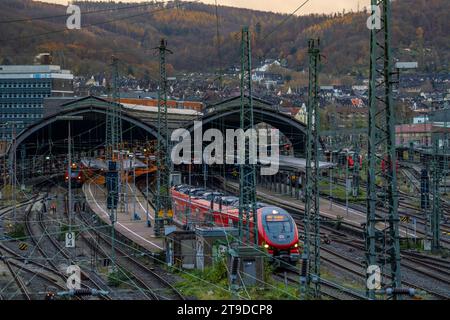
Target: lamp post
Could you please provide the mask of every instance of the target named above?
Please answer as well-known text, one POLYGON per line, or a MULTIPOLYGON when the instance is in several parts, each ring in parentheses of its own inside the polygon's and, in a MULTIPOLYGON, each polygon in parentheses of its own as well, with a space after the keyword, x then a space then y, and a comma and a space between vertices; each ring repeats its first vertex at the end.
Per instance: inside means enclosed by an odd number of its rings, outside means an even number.
MULTIPOLYGON (((148 177, 149 173, 148 170, 150 161, 147 157, 147 163, 146 182, 146 219, 147 227, 151 227, 151 224, 149 210, 149 181, 148 177)), ((144 153, 148 152, 146 151, 148 150, 144 149, 144 153)))
POLYGON ((134 220, 137 216, 136 211, 136 196, 137 198, 136 189, 136 182, 135 165, 134 154, 130 154, 129 156, 130 160, 130 169, 132 166, 133 170, 133 190, 129 190, 133 192, 134 197, 133 198, 133 218, 134 220))
POLYGON ((348 178, 349 173, 348 171, 349 161, 348 156, 349 158, 349 153, 347 149, 346 153, 346 157, 345 166, 346 166, 345 170, 345 186, 346 204, 346 214, 348 217, 349 211, 349 197, 348 193, 349 185, 349 176, 348 178))
POLYGON ((333 151, 332 149, 334 148, 331 148, 330 153, 330 161, 331 163, 329 171, 329 175, 330 175, 329 179, 330 189, 329 187, 330 195, 330 210, 332 210, 333 204, 333 151))

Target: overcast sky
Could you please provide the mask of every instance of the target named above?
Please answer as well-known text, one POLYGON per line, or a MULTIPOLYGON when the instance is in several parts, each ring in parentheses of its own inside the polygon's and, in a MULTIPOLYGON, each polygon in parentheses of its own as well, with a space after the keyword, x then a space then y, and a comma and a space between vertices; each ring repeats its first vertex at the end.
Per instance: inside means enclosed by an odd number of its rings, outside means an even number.
MULTIPOLYGON (((306 0, 217 0, 219 5, 224 5, 247 8, 268 11, 287 13, 291 13, 306 0)), ((341 12, 344 8, 347 12, 352 9, 356 11, 359 3, 361 9, 365 6, 369 6, 370 0, 310 0, 297 14, 316 13, 324 13, 341 12)), ((38 0, 52 3, 67 4, 68 0, 38 0)), ((214 4, 215 0, 201 0, 201 2, 212 4, 214 4)), ((138 0, 120 0, 123 2, 142 2, 138 0)), ((185 0, 189 2, 193 0, 185 0)))

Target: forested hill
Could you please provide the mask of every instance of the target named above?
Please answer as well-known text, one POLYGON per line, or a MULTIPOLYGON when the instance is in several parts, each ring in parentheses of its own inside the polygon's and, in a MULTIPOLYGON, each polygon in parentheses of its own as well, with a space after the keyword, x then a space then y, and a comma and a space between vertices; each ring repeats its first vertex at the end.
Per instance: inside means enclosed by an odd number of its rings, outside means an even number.
MULTIPOLYGON (((250 25, 253 37, 253 55, 255 64, 264 58, 283 58, 291 68, 302 70, 306 65, 306 46, 308 37, 321 37, 325 62, 324 71, 335 74, 358 74, 366 72, 369 58, 369 32, 366 26, 367 14, 362 12, 356 13, 337 13, 333 15, 311 15, 294 17, 279 25, 288 15, 219 6, 219 42, 217 36, 216 7, 198 3, 172 2, 165 5, 153 3, 144 6, 140 3, 82 2, 77 3, 82 7, 82 30, 66 30, 66 7, 28 0, 0 0, 0 62, 18 64, 32 62, 32 57, 39 52, 53 52, 55 63, 62 63, 78 74, 91 74, 104 69, 109 62, 111 54, 115 54, 122 62, 122 67, 139 77, 145 70, 154 71, 157 64, 155 48, 162 37, 167 38, 169 48, 174 52, 167 61, 178 71, 215 71, 221 66, 225 68, 239 63, 239 38, 241 25, 250 25), (109 11, 105 9, 118 7, 122 9, 109 11), (36 17, 48 17, 45 19, 29 19, 36 17)), ((448 71, 450 54, 450 0, 395 0, 393 4, 394 57, 403 60, 418 60, 423 71, 448 71)))

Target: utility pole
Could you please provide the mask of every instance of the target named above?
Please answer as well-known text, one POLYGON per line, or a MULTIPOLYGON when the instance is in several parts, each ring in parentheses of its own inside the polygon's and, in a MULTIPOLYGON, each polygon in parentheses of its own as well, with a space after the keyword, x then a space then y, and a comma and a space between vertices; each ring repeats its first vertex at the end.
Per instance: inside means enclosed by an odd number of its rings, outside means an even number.
POLYGON ((13 206, 13 218, 15 224, 16 222, 16 208, 17 204, 16 197, 16 179, 17 159, 17 153, 16 147, 17 149, 16 142, 16 123, 13 123, 13 144, 12 142, 13 148, 13 160, 11 164, 11 175, 12 181, 11 179, 12 186, 13 206))
POLYGON ((6 167, 8 162, 9 162, 9 176, 11 187, 12 194, 13 210, 13 219, 15 224, 16 214, 16 183, 17 178, 16 174, 17 166, 17 157, 16 132, 16 128, 18 124, 23 124, 23 121, 15 121, 13 122, 6 122, 1 126, 6 128, 11 125, 12 125, 11 147, 12 157, 11 161, 8 161, 7 161, 7 157, 5 152, 4 174, 3 181, 4 186, 6 186, 6 167))
POLYGON ((431 219, 432 245, 432 250, 437 252, 440 248, 440 231, 441 209, 440 204, 441 200, 440 193, 440 184, 442 180, 442 173, 439 152, 439 144, 437 136, 434 141, 434 148, 432 162, 432 187, 433 199, 431 219))
POLYGON ((320 129, 318 103, 319 105, 319 89, 318 82, 320 59, 320 39, 310 39, 308 43, 309 67, 309 88, 307 118, 306 159, 306 184, 304 225, 305 229, 304 238, 304 251, 302 259, 303 266, 302 267, 301 279, 303 296, 309 293, 311 284, 313 281, 312 295, 317 298, 321 296, 320 289, 320 219, 319 196, 319 182, 320 178, 319 157, 319 131, 320 129))
POLYGON ((219 60, 219 64, 218 75, 217 80, 218 78, 218 90, 220 94, 220 92, 222 88, 222 59, 221 48, 220 29, 220 21, 219 17, 217 0, 215 0, 215 8, 216 24, 216 28, 217 48, 217 52, 219 60))
POLYGON ((25 189, 25 164, 26 150, 26 146, 23 144, 22 143, 21 150, 21 190, 24 191, 25 189))
POLYGON ((133 219, 134 221, 137 217, 136 208, 136 199, 137 195, 136 190, 136 171, 134 153, 132 158, 133 170, 133 191, 133 219))
POLYGON ((16 142, 16 127, 17 123, 13 122, 13 139, 12 143, 13 151, 13 160, 11 164, 12 191, 13 203, 13 219, 15 224, 16 222, 16 208, 17 204, 16 197, 16 179, 17 159, 16 161, 17 157, 16 151, 17 153, 16 147, 17 149, 16 142))
POLYGON ((166 40, 161 39, 160 46, 155 48, 159 50, 160 66, 160 76, 158 96, 158 134, 156 158, 157 160, 157 181, 156 200, 155 221, 154 232, 155 236, 162 236, 164 225, 164 221, 173 218, 172 206, 170 194, 170 157, 169 134, 167 112, 167 84, 166 61, 166 53, 173 53, 166 46, 166 40))
POLYGON ((115 160, 114 155, 116 149, 120 156, 120 146, 122 142, 122 131, 121 110, 121 106, 119 102, 120 97, 119 94, 119 79, 118 68, 119 60, 113 56, 111 65, 112 69, 112 79, 113 84, 112 89, 112 105, 109 109, 107 114, 106 131, 106 159, 113 161, 115 160))
MULTIPOLYGON (((68 182, 67 180, 68 186, 68 194, 67 198, 68 202, 67 204, 68 210, 67 215, 68 213, 68 220, 69 228, 68 232, 70 233, 72 232, 73 216, 72 192, 72 161, 73 163, 72 156, 72 140, 71 125, 71 121, 80 121, 84 119, 83 116, 58 116, 55 120, 62 121, 67 121, 68 127, 68 132, 67 130, 68 137, 67 162, 68 182)), ((72 259, 72 252, 73 251, 69 250, 69 264, 72 259)))
MULTIPOLYGON (((146 183, 146 221, 147 227, 151 227, 151 224, 149 210, 149 200, 150 202, 149 195, 149 172, 148 170, 150 162, 148 158, 147 157, 147 162, 146 183)), ((148 141, 146 144, 146 145, 148 149, 148 141)), ((146 151, 145 149, 144 152, 146 151)))
POLYGON ((360 172, 360 168, 359 155, 360 151, 359 140, 358 134, 356 134, 356 127, 355 114, 353 114, 352 122, 353 134, 352 139, 353 149, 354 147, 353 162, 354 162, 352 176, 353 180, 352 187, 352 193, 353 197, 357 197, 359 194, 360 172), (354 138, 357 136, 358 138, 354 138))
MULTIPOLYGON (((69 229, 69 233, 73 232, 72 231, 72 213, 73 209, 72 198, 72 148, 71 127, 71 123, 72 122, 68 121, 68 215, 69 229)), ((71 260, 69 256, 69 265, 71 260)))
MULTIPOLYGON (((372 0, 372 15, 376 21, 378 14, 376 7, 381 13, 381 25, 380 29, 374 22, 371 29, 370 58, 369 118, 369 136, 368 159, 369 163, 368 180, 368 193, 366 235, 366 259, 368 269, 366 274, 367 282, 371 282, 373 275, 372 270, 380 270, 382 274, 390 271, 390 278, 386 277, 381 281, 385 284, 385 289, 389 288, 393 290, 393 299, 401 298, 396 293, 401 287, 398 202, 397 174, 396 170, 397 166, 395 144, 395 117, 393 99, 393 93, 391 43, 391 0, 372 0), (377 218, 377 207, 385 205, 388 207, 387 217, 377 218), (378 194, 376 177, 383 177, 383 195, 378 194), (384 172, 380 172, 379 153, 385 162, 384 172), (384 226, 383 230, 377 230, 377 223, 384 226)), ((376 298, 376 290, 381 289, 381 283, 367 287, 367 295, 371 300, 376 298)), ((383 215, 380 211, 378 215, 383 215)))
POLYGON ((350 157, 348 150, 346 152, 345 171, 345 187, 346 205, 346 214, 348 218, 349 210, 349 191, 350 187, 349 172, 349 155, 350 157))
POLYGON ((119 100, 119 86, 118 59, 114 55, 112 58, 112 73, 113 85, 112 102, 107 114, 106 129, 106 143, 105 147, 106 153, 106 159, 108 163, 107 184, 108 197, 107 202, 108 209, 110 210, 111 232, 111 251, 112 249, 111 257, 113 270, 116 270, 115 261, 115 224, 117 220, 117 210, 120 199, 120 194, 123 162, 121 158, 122 131, 121 114, 121 106, 119 100), (114 156, 115 150, 117 153, 117 159, 114 156), (119 164, 117 166, 117 160, 119 164))
MULTIPOLYGON (((332 132, 330 136, 330 143, 331 147, 330 154, 330 162, 333 164, 333 154, 335 150, 338 151, 340 147, 338 140, 338 127, 336 110, 334 108, 334 112, 329 116, 330 122, 330 128, 332 132)), ((329 185, 330 200, 330 204, 329 209, 332 210, 333 206, 333 186, 334 182, 333 180, 334 170, 333 165, 330 165, 329 174, 330 175, 329 179, 330 187, 329 185)), ((339 171, 337 168, 336 172, 339 176, 339 171)))
MULTIPOLYGON (((256 193, 256 154, 252 154, 250 147, 250 140, 245 138, 245 146, 244 151, 238 154, 238 163, 240 163, 239 190, 240 190, 239 209, 239 239, 241 243, 245 240, 250 244, 250 222, 253 221, 253 236, 254 244, 258 245, 257 218, 256 193), (245 230, 243 223, 245 216, 245 230)), ((240 127, 245 133, 248 129, 252 131, 252 135, 251 139, 257 139, 256 132, 254 128, 253 100, 252 91, 252 79, 251 48, 251 41, 250 32, 248 27, 243 27, 241 41, 241 67, 240 90, 241 95, 240 120, 240 127)))

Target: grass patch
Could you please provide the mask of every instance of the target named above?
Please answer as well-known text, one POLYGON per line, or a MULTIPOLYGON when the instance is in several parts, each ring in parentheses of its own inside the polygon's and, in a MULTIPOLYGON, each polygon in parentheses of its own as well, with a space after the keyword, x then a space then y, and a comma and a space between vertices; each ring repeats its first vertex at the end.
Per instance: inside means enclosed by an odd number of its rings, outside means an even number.
MULTIPOLYGON (((9 206, 14 205, 13 196, 14 195, 13 190, 13 186, 9 184, 5 186, 0 190, 2 194, 2 205, 9 206)), ((26 195, 31 191, 29 189, 21 190, 21 189, 20 185, 16 185, 15 192, 15 200, 16 202, 20 202, 26 199, 26 195)))
MULTIPOLYGON (((216 262, 214 266, 206 268, 204 271, 197 270, 187 271, 177 271, 177 274, 184 279, 175 284, 175 285, 180 292, 187 297, 192 297, 201 300, 227 300, 234 299, 229 287, 228 276, 225 259, 216 262)), ((240 297, 255 300, 293 300, 298 299, 298 288, 289 284, 287 286, 283 283, 274 280, 272 277, 273 269, 268 265, 265 266, 264 283, 251 287, 245 289, 241 289, 238 293, 240 297)))
POLYGON ((26 225, 17 223, 15 224, 14 224, 9 227, 9 231, 7 233, 8 236, 16 240, 22 240, 26 238, 25 226, 26 225))
POLYGON ((129 280, 132 279, 132 274, 127 271, 126 270, 121 268, 117 268, 117 270, 109 273, 108 276, 107 281, 108 279, 108 285, 114 287, 118 287, 125 283, 129 280))
MULTIPOLYGON (((332 197, 338 200, 343 202, 346 201, 346 191, 344 186, 333 184, 332 187, 332 197)), ((365 190, 361 187, 360 186, 359 194, 357 197, 353 197, 352 193, 350 192, 348 196, 349 202, 360 203, 362 202, 365 203, 367 199, 367 195, 365 190)), ((322 196, 327 197, 331 196, 330 195, 330 185, 328 181, 321 181, 319 185, 319 187, 321 191, 322 196)))

